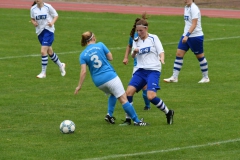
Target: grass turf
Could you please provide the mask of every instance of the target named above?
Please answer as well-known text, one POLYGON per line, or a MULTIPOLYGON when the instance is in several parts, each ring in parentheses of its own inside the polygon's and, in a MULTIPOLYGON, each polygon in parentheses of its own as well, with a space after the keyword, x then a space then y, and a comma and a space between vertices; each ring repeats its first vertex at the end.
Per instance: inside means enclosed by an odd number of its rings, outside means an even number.
POLYGON ((166 119, 164 114, 152 105, 152 109, 148 111, 143 111, 144 103, 140 93, 134 96, 134 105, 139 117, 143 117, 152 125, 145 127, 136 127, 132 126, 122 127, 118 126, 125 117, 122 107, 118 102, 114 115, 117 119, 115 125, 109 125, 103 120, 107 110, 107 97, 94 86, 88 73, 84 86, 77 96, 73 94, 78 83, 80 67, 79 62, 79 54, 84 48, 79 45, 82 32, 89 30, 94 32, 98 41, 104 42, 113 54, 114 60, 111 62, 126 88, 131 76, 134 61, 129 57, 130 61, 126 67, 122 63, 130 31, 134 21, 140 15, 131 15, 108 13, 59 12, 59 18, 56 24, 55 40, 53 46, 61 61, 66 63, 67 77, 61 77, 58 67, 49 60, 46 80, 35 78, 41 68, 40 47, 34 28, 29 22, 29 10, 7 9, 0 9, 1 26, 0 57, 0 142, 1 159, 118 159, 230 159, 238 159, 240 146, 239 109, 240 70, 238 66, 240 59, 238 52, 240 35, 239 30, 240 21, 236 19, 226 19, 202 17, 203 30, 205 34, 205 53, 209 66, 209 74, 211 82, 207 84, 197 84, 201 77, 198 61, 192 53, 188 52, 184 59, 184 65, 180 74, 178 83, 172 84, 164 83, 162 79, 171 76, 178 41, 183 31, 184 24, 182 16, 150 16, 149 21, 149 33, 157 34, 163 44, 165 52, 165 64, 162 71, 160 83, 161 89, 158 94, 164 101, 168 107, 175 110, 174 124, 170 126, 166 124, 166 119), (64 135, 59 132, 59 124, 66 119, 71 119, 76 125, 76 130, 74 134, 64 135))

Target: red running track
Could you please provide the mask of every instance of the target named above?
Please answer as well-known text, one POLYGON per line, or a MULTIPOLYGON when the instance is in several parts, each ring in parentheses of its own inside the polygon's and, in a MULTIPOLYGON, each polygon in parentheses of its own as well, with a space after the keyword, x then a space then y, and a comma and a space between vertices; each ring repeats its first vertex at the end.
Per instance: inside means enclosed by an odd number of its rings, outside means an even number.
MULTIPOLYGON (((161 7, 139 6, 133 6, 119 5, 97 4, 80 3, 70 2, 49 2, 56 10, 69 11, 91 12, 106 12, 115 13, 136 14, 141 14, 146 11, 148 15, 183 15, 183 9, 184 5, 182 8, 174 7, 161 7)), ((236 10, 214 9, 207 9, 201 8, 201 12, 202 16, 214 17, 227 18, 235 18, 240 19, 240 10, 236 10)), ((30 9, 33 2, 33 0, 0 0, 0 8, 13 8, 30 9)))

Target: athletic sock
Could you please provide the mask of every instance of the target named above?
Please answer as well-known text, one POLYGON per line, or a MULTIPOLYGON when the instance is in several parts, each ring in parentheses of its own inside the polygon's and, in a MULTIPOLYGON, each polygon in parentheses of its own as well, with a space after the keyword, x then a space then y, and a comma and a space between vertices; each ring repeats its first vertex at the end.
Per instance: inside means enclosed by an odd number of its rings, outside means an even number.
POLYGON ((138 123, 139 122, 141 121, 139 120, 134 108, 129 102, 127 102, 121 106, 123 107, 123 108, 126 113, 130 116, 133 121, 138 123))
POLYGON ((156 97, 152 99, 151 102, 152 103, 158 108, 162 111, 166 113, 164 114, 167 114, 169 110, 167 106, 165 104, 160 98, 156 97))
POLYGON ((52 53, 54 54, 50 55, 51 60, 55 63, 60 67, 62 67, 62 64, 57 55, 58 54, 52 53))
POLYGON ((150 102, 147 97, 147 90, 142 90, 142 96, 144 100, 145 104, 146 107, 150 108, 150 102))
POLYGON ((183 57, 177 57, 176 55, 176 58, 174 62, 173 72, 173 76, 174 78, 178 78, 178 76, 183 65, 183 57))
POLYGON ((40 73, 46 74, 47 67, 48 61, 48 57, 47 55, 43 56, 42 56, 41 60, 42 59, 41 61, 42 65, 42 72, 40 73))
POLYGON ((207 61, 205 57, 200 58, 198 59, 200 66, 200 68, 202 72, 203 77, 208 78, 208 65, 207 61))
POLYGON ((110 116, 111 118, 113 115, 113 114, 117 100, 117 98, 115 96, 111 95, 110 95, 108 99, 108 113, 110 116))

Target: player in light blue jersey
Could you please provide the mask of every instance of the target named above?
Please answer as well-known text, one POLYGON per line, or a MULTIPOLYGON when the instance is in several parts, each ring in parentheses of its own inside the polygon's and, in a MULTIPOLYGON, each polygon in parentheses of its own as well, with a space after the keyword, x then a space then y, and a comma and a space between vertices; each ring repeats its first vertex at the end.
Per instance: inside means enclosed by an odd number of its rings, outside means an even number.
MULTIPOLYGON (((159 109, 165 113, 167 120, 167 124, 172 124, 173 122, 174 111, 169 109, 165 104, 157 95, 157 90, 160 90, 159 82, 161 71, 161 63, 165 64, 164 63, 164 51, 161 43, 157 35, 152 34, 148 33, 148 23, 146 20, 146 14, 143 14, 141 20, 137 21, 135 30, 137 31, 139 37, 134 39, 133 44, 133 48, 131 54, 133 58, 137 58, 137 71, 134 73, 132 78, 129 83, 126 91, 128 100, 131 103, 133 103, 133 97, 135 93, 140 91, 147 84, 147 96, 150 102, 156 106, 159 109)), ((131 121, 126 118, 124 124, 132 124, 127 122, 131 121)))
POLYGON ((41 45, 42 70, 40 74, 36 76, 38 77, 36 78, 46 78, 46 73, 48 61, 48 55, 49 55, 52 61, 58 65, 62 76, 66 75, 65 67, 65 63, 61 63, 56 53, 54 53, 52 48, 52 44, 54 40, 54 33, 55 29, 54 25, 58 18, 58 14, 54 8, 49 4, 45 3, 41 0, 35 0, 30 10, 31 22, 34 26, 36 30, 36 34, 38 35, 38 39, 41 45))
POLYGON ((210 82, 210 80, 208 76, 208 64, 204 54, 204 46, 203 48, 204 35, 202 30, 201 21, 201 15, 200 11, 198 7, 194 2, 194 0, 184 0, 186 5, 184 11, 184 19, 185 23, 184 32, 179 41, 173 68, 173 73, 171 77, 163 80, 166 82, 178 82, 178 77, 181 69, 183 65, 183 58, 186 53, 190 48, 193 53, 194 53, 199 62, 200 67, 202 74, 202 79, 197 83, 206 83, 210 82))
POLYGON ((115 124, 115 119, 113 116, 113 114, 117 98, 121 104, 124 110, 131 118, 134 122, 134 125, 139 126, 145 126, 148 124, 142 120, 139 120, 137 115, 132 105, 128 102, 124 88, 120 79, 115 71, 109 62, 113 59, 112 55, 108 48, 101 42, 96 43, 96 37, 92 32, 88 31, 82 34, 81 45, 86 47, 80 55, 80 64, 81 66, 80 77, 78 85, 74 92, 76 95, 81 88, 86 76, 87 66, 89 70, 92 78, 93 83, 101 90, 107 94, 110 94, 108 101, 108 112, 105 118, 106 121, 112 124, 115 124))
MULTIPOLYGON (((140 20, 140 18, 136 18, 135 22, 134 23, 133 27, 130 33, 129 41, 126 49, 123 61, 123 62, 126 66, 128 63, 128 55, 131 53, 133 41, 134 38, 138 37, 137 31, 136 33, 135 30, 136 22, 140 20)), ((142 90, 142 96, 144 100, 145 103, 144 110, 149 110, 150 108, 150 102, 147 97, 147 86, 144 86, 142 90)), ((137 66, 137 60, 138 59, 134 58, 134 63, 133 72, 132 74, 136 73, 134 72, 139 68, 135 67, 137 66)))

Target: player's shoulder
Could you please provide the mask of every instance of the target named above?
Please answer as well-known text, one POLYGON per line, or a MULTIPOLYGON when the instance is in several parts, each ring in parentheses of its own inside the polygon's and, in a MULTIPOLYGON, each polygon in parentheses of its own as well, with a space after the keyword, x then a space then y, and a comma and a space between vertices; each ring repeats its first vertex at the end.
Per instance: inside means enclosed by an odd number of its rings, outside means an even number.
POLYGON ((193 2, 191 6, 191 10, 199 10, 199 7, 193 2))
POLYGON ((149 38, 153 38, 154 39, 159 37, 155 34, 153 34, 149 33, 149 38))
POLYGON ((32 6, 30 10, 32 10, 36 8, 37 6, 37 4, 36 4, 32 6))
POLYGON ((51 4, 47 3, 44 2, 44 7, 51 8, 53 8, 51 4))

